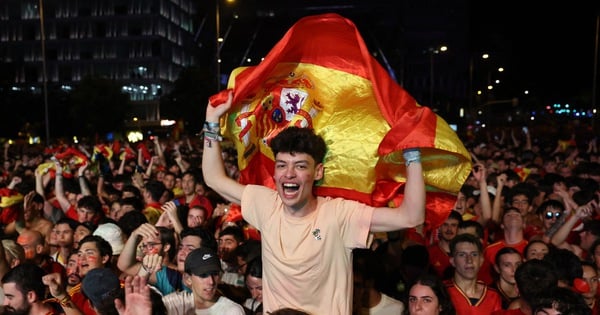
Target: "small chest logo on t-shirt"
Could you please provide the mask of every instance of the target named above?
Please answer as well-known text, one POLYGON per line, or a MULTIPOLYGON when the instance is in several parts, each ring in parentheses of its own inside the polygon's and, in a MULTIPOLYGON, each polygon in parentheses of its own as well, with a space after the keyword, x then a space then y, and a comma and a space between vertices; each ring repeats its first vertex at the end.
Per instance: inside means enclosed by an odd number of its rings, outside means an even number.
POLYGON ((321 232, 319 228, 318 228, 314 230, 313 229, 312 234, 316 240, 320 240, 322 239, 320 233, 321 232))

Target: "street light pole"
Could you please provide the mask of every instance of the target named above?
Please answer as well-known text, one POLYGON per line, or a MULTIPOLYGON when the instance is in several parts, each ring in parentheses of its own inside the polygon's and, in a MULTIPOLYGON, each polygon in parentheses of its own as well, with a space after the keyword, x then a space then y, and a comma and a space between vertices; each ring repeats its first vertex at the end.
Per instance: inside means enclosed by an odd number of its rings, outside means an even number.
POLYGON ((448 46, 441 46, 438 48, 433 48, 431 47, 428 49, 430 60, 429 59, 430 65, 430 89, 429 93, 430 95, 429 102, 429 106, 433 106, 434 84, 435 86, 434 67, 434 55, 441 53, 439 52, 444 52, 448 50, 448 46))
POLYGON ((40 27, 40 34, 42 57, 43 86, 44 107, 45 119, 46 145, 49 146, 50 144, 50 139, 49 116, 48 102, 47 83, 47 74, 46 57, 45 32, 44 21, 43 0, 39 0, 39 5, 40 27))

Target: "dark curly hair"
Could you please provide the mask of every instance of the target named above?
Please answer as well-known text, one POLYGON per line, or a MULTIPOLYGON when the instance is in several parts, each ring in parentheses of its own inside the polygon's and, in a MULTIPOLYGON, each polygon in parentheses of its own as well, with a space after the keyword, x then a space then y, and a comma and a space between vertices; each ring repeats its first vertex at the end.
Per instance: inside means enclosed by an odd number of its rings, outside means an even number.
POLYGON ((305 153, 311 156, 315 161, 315 163, 322 163, 324 159, 327 150, 325 142, 322 137, 315 134, 313 129, 296 127, 292 126, 283 130, 271 140, 270 145, 271 149, 275 157, 279 152, 288 153, 305 153))

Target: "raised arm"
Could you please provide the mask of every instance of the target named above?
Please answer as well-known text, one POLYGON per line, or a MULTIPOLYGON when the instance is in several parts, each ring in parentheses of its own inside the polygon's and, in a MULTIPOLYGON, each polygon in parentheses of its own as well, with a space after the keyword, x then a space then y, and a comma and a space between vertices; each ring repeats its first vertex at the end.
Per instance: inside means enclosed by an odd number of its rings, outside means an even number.
POLYGON ((567 242, 568 235, 572 231, 576 224, 580 222, 586 218, 591 216, 593 212, 592 208, 586 205, 578 207, 575 211, 564 223, 551 237, 551 243, 555 246, 568 249, 575 252, 579 257, 580 253, 578 253, 576 248, 567 242))
POLYGON ((54 156, 52 159, 55 164, 55 195, 56 199, 59 203, 62 210, 66 213, 71 205, 64 192, 63 180, 62 171, 63 171, 61 163, 54 156))
POLYGON ((202 161, 202 170, 205 183, 216 192, 224 198, 231 202, 241 204, 241 199, 245 186, 227 176, 222 158, 220 142, 217 138, 220 132, 219 123, 219 118, 231 108, 233 95, 230 91, 228 100, 224 103, 215 105, 209 103, 207 107, 206 116, 206 122, 204 128, 204 145, 202 161))
POLYGON ((86 161, 83 165, 78 168, 78 181, 82 195, 87 196, 92 195, 92 193, 90 189, 87 181, 85 177, 85 171, 88 167, 90 163, 86 161))
POLYGON ((420 151, 410 149, 404 151, 404 156, 407 166, 406 165, 407 178, 404 191, 404 198, 398 208, 390 208, 386 207, 376 208, 373 214, 370 228, 372 232, 381 232, 394 231, 402 229, 415 227, 423 223, 425 218, 425 186, 422 167, 420 160, 420 151))
POLYGON ((132 232, 129 238, 128 238, 118 259, 117 264, 118 269, 127 275, 134 276, 143 273, 139 276, 145 276, 151 284, 156 284, 156 278, 155 273, 151 273, 143 268, 143 264, 136 259, 137 249, 139 243, 145 238, 155 238, 160 234, 154 225, 145 222, 132 232))
POLYGON ((487 178, 487 170, 483 163, 479 162, 474 165, 472 172, 475 178, 478 182, 480 191, 479 202, 481 206, 481 214, 478 219, 478 222, 484 227, 492 217, 492 206, 488 191, 487 178))
POLYGON ((502 207, 503 197, 502 192, 504 188, 505 184, 507 180, 507 173, 503 173, 496 176, 497 183, 496 192, 496 196, 494 199, 492 210, 492 221, 497 224, 500 224, 502 213, 502 207))

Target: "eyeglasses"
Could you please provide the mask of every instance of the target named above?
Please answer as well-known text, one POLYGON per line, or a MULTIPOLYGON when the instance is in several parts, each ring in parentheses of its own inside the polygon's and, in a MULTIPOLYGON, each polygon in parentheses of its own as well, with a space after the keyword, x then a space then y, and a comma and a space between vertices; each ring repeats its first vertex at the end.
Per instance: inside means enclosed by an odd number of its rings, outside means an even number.
POLYGON ((561 212, 557 212, 547 211, 545 214, 545 218, 548 219, 552 219, 554 216, 557 220, 558 219, 562 216, 562 214, 561 212))

